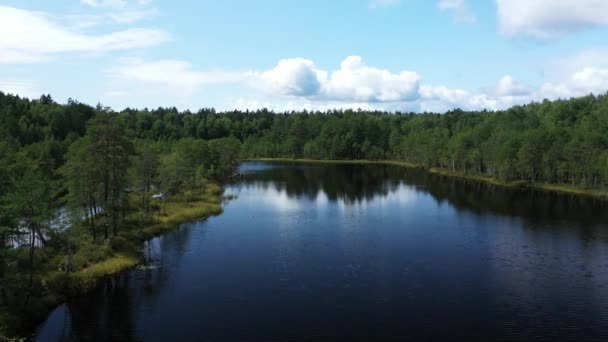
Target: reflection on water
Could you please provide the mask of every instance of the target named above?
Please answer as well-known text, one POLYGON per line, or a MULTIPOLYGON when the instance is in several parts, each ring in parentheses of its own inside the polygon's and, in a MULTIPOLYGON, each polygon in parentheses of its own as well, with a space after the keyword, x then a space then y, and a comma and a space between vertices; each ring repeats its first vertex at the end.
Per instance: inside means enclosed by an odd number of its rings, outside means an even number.
POLYGON ((338 339, 401 340, 489 339, 494 340, 606 340, 608 336, 608 216, 606 203, 589 198, 558 195, 522 189, 514 190, 456 180, 396 166, 246 163, 243 178, 227 188, 227 193, 239 196, 227 204, 224 214, 204 222, 183 225, 180 229, 149 242, 145 248, 152 267, 141 268, 107 280, 97 291, 59 307, 37 331, 38 340, 283 340, 334 340, 338 339))

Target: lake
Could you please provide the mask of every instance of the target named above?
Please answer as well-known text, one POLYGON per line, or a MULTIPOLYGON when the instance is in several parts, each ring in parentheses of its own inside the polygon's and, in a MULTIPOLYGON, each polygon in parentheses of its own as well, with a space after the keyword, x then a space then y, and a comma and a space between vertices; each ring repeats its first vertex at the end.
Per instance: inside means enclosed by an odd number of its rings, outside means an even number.
POLYGON ((108 280, 89 295, 59 306, 37 330, 37 340, 187 341, 354 340, 507 340, 608 340, 608 203, 590 198, 519 189, 508 189, 430 174, 422 170, 384 165, 265 163, 243 163, 243 177, 226 187, 226 193, 237 196, 226 204, 224 214, 204 221, 184 224, 179 229, 149 242, 145 249, 151 266, 127 272, 108 280))

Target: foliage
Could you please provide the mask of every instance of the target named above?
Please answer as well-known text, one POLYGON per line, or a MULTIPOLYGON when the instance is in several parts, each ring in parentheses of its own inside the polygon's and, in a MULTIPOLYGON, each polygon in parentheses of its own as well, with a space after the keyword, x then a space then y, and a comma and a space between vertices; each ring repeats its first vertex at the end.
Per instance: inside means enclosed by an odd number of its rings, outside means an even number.
POLYGON ((169 139, 162 134, 141 135, 137 131, 146 125, 131 126, 133 115, 128 111, 117 113, 99 105, 95 108, 70 100, 67 105, 56 104, 48 94, 33 101, 0 93, 0 229, 0 336, 6 329, 11 335, 23 328, 22 323, 34 321, 61 297, 89 289, 102 277, 136 265, 140 261, 142 241, 187 220, 197 219, 221 212, 220 197, 211 181, 220 180, 233 173, 241 142, 233 138, 217 142, 181 136, 175 132, 169 139))

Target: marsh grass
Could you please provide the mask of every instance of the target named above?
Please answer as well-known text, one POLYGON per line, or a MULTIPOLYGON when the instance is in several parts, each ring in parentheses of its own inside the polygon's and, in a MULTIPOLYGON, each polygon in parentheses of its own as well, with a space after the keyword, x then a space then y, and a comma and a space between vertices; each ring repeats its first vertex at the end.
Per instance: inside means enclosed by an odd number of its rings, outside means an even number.
POLYGON ((135 266, 139 263, 138 259, 132 256, 117 254, 110 258, 77 272, 72 275, 72 281, 76 283, 79 288, 86 289, 94 285, 97 281, 99 279, 109 275, 115 274, 123 270, 131 268, 135 266))
POLYGON ((147 226, 142 230, 145 240, 154 237, 176 228, 176 226, 182 223, 206 218, 210 216, 217 215, 222 213, 221 198, 223 190, 219 185, 212 183, 207 185, 202 193, 185 192, 169 201, 162 206, 160 215, 156 219, 155 223, 147 226))
POLYGON ((142 242, 175 229, 181 224, 189 221, 202 220, 211 216, 221 214, 222 210, 221 204, 223 188, 217 184, 209 183, 203 191, 190 191, 168 199, 160 209, 160 214, 154 218, 154 222, 141 227, 136 216, 127 217, 126 225, 118 236, 111 238, 109 245, 101 246, 95 251, 90 251, 90 256, 106 248, 107 257, 99 260, 99 257, 92 263, 70 274, 69 281, 73 283, 71 289, 78 291, 86 291, 96 284, 98 280, 103 278, 137 266, 140 262, 142 255, 142 242))

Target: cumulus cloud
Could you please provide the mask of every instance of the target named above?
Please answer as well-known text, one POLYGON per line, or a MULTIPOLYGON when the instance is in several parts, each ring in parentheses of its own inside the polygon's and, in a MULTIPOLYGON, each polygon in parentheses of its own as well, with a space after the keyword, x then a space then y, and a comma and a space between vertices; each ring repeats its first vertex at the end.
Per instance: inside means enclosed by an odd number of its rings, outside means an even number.
POLYGON ((585 68, 590 67, 608 69, 608 48, 593 48, 584 50, 573 55, 557 59, 556 61, 551 62, 546 66, 559 75, 560 76, 568 76, 585 68))
POLYGON ((522 84, 509 75, 502 77, 496 85, 494 92, 472 92, 460 89, 454 89, 443 86, 429 86, 425 85, 420 87, 421 102, 421 111, 443 112, 455 108, 459 108, 467 110, 499 110, 508 108, 514 105, 525 104, 534 101, 565 99, 593 94, 605 94, 608 90, 608 68, 586 67, 564 78, 545 83, 534 89, 522 84))
POLYGON ((393 111, 418 111, 418 74, 409 72, 392 73, 386 70, 370 67, 364 64, 360 57, 349 57, 343 61, 340 68, 331 74, 319 68, 310 60, 298 58, 280 60, 273 69, 252 71, 198 69, 189 62, 182 60, 162 60, 150 61, 130 58, 117 60, 115 65, 105 70, 108 82, 105 98, 111 103, 117 103, 123 106, 130 105, 125 99, 122 92, 115 92, 115 89, 130 89, 131 102, 165 105, 181 104, 184 108, 197 109, 192 108, 197 96, 207 86, 224 86, 249 88, 260 91, 247 98, 226 99, 223 109, 267 108, 275 110, 327 110, 335 108, 370 109, 393 111), (156 94, 164 99, 173 98, 171 101, 161 100, 156 94))
POLYGON ((416 73, 411 71, 402 71, 398 73, 393 73, 388 70, 367 66, 359 56, 350 56, 343 61, 339 70, 332 73, 330 77, 326 82, 324 88, 325 96, 329 98, 344 100, 349 100, 369 102, 381 102, 410 101, 418 98, 418 92, 420 76, 416 73))
POLYGON ((123 59, 115 66, 107 70, 107 73, 115 78, 162 84, 173 87, 192 89, 211 84, 244 83, 261 90, 270 95, 300 98, 306 98, 312 101, 336 101, 360 103, 379 102, 404 102, 416 100, 419 95, 418 91, 420 78, 417 73, 408 71, 393 73, 387 70, 367 66, 359 56, 351 56, 342 61, 340 69, 330 73, 317 67, 312 60, 301 58, 282 59, 273 69, 262 71, 197 71, 188 61, 176 60, 145 61, 138 59, 123 59))
POLYGON ((283 95, 304 96, 314 96, 318 95, 321 89, 321 81, 326 78, 326 73, 316 68, 313 62, 309 60, 301 58, 294 58, 281 60, 275 68, 264 72, 252 72, 248 74, 252 78, 254 83, 258 83, 267 91, 271 93, 278 93, 283 95))
POLYGON ((40 61, 54 54, 69 52, 94 52, 98 53, 146 47, 158 45, 170 39, 169 34, 162 30, 141 28, 130 28, 125 30, 96 35, 80 33, 52 20, 50 15, 43 13, 24 10, 6 6, 0 6, 0 53, 0 62, 7 63, 19 63, 40 61))
MULTIPOLYGON (((319 68, 313 61, 302 58, 282 59, 273 69, 256 71, 197 70, 190 62, 178 60, 145 61, 138 59, 121 59, 114 67, 107 70, 107 74, 115 81, 112 85, 113 89, 154 89, 159 93, 175 93, 176 102, 187 103, 187 98, 208 85, 230 85, 243 86, 261 90, 260 94, 248 94, 254 97, 228 99, 223 109, 252 109, 265 108, 281 111, 301 110, 358 109, 397 111, 422 111, 443 112, 456 108, 467 110, 500 110, 511 106, 546 99, 566 98, 608 91, 608 67, 583 67, 565 76, 556 78, 537 87, 527 86, 510 75, 503 76, 492 86, 475 91, 432 84, 421 84, 421 78, 416 72, 408 71, 395 72, 366 65, 360 56, 352 56, 345 59, 337 70, 330 72, 319 68)), ((108 95, 109 98, 118 98, 117 94, 108 95)))
POLYGON ((524 104, 534 100, 542 100, 541 95, 539 91, 534 91, 527 86, 514 79, 511 75, 505 75, 498 81, 493 90, 485 91, 473 92, 461 89, 455 89, 444 86, 421 86, 420 92, 421 96, 421 107, 422 111, 436 112, 444 112, 455 108, 459 108, 465 110, 501 110, 517 104, 524 104))
POLYGON ((451 109, 458 108, 469 110, 480 110, 484 109, 495 110, 502 108, 508 100, 500 97, 496 97, 483 93, 476 94, 466 90, 460 89, 452 89, 445 86, 422 86, 420 90, 421 98, 421 110, 431 112, 444 112, 451 109))
POLYGON ((501 96, 525 96, 530 94, 530 89, 526 86, 514 80, 511 75, 506 75, 500 79, 496 87, 496 95, 501 96))
POLYGON ((592 27, 608 25, 608 1, 602 0, 516 0, 497 0, 499 27, 501 33, 508 36, 525 36, 542 39, 546 39, 592 27))
POLYGON ((331 73, 320 69, 310 60, 299 58, 281 60, 275 68, 264 72, 251 72, 249 75, 254 83, 258 83, 266 92, 287 95, 308 97, 312 99, 325 100, 364 102, 386 102, 409 101, 417 99, 420 78, 417 73, 409 71, 402 71, 398 73, 393 73, 388 70, 367 66, 359 56, 350 56, 343 61, 339 69, 331 73), (257 82, 258 78, 262 82, 257 82))
POLYGON ((591 93, 600 94, 605 94, 608 90, 608 68, 601 68, 587 67, 575 73, 565 80, 554 82, 547 82, 542 85, 538 92, 538 97, 552 99, 563 98, 567 98, 587 95, 591 93))
POLYGON ((454 11, 454 21, 462 23, 474 23, 476 20, 476 18, 466 5, 465 0, 440 0, 438 4, 439 9, 443 11, 454 11))

